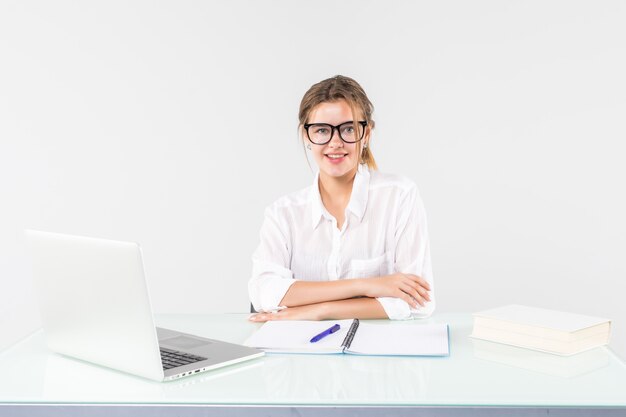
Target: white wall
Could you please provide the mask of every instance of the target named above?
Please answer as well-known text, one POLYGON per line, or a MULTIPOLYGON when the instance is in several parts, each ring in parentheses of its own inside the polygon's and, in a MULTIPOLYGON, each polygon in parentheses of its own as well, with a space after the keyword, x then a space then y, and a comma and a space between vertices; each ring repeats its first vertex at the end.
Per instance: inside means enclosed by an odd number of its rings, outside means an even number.
POLYGON ((264 207, 280 195, 308 185, 312 177, 296 134, 298 101, 312 83, 336 74, 351 75, 363 85, 376 107, 377 130, 372 147, 382 170, 408 175, 418 183, 428 210, 439 311, 474 311, 514 302, 614 318, 613 348, 626 357, 625 252, 626 248, 624 140, 626 136, 626 7, 622 1, 430 2, 396 1, 281 1, 57 2, 11 0, 0 3, 0 348, 39 327, 21 234, 24 227, 141 242, 156 312, 247 312, 246 286, 264 207))

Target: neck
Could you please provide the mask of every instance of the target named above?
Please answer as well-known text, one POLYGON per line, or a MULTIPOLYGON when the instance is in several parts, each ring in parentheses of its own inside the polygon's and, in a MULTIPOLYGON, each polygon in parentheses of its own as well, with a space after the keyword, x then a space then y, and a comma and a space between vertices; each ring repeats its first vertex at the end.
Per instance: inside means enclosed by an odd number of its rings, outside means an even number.
POLYGON ((356 168, 345 175, 340 177, 334 177, 328 176, 321 172, 319 178, 319 190, 322 201, 326 207, 339 205, 345 208, 349 202, 356 173, 356 168))

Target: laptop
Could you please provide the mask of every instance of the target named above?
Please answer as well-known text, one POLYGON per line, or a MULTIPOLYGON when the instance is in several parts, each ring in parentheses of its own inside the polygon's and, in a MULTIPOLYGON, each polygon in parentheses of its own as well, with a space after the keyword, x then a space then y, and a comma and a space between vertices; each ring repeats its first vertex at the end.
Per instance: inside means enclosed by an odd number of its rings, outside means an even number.
POLYGON ((144 271, 140 246, 136 243, 100 239, 32 230, 26 230, 25 235, 32 257, 35 289, 38 297, 47 346, 55 352, 157 381, 169 381, 260 357, 264 352, 253 348, 166 329, 155 327, 144 271))

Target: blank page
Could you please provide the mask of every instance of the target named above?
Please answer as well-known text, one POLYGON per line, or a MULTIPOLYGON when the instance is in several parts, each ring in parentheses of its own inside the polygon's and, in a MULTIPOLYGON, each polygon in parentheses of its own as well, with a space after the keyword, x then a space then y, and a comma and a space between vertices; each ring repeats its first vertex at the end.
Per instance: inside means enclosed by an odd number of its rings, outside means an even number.
POLYGON ((396 355, 419 356, 449 356, 448 328, 447 324, 432 324, 398 323, 372 324, 361 322, 348 352, 369 355, 396 355))

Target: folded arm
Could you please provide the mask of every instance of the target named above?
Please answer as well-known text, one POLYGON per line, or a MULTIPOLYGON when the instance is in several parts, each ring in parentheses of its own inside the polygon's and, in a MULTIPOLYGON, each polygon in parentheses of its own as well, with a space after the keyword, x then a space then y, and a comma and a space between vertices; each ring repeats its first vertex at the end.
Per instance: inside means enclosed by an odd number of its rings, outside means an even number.
POLYGON ((430 300, 428 293, 430 287, 427 281, 415 275, 397 273, 390 275, 378 277, 319 282, 315 281, 296 281, 289 288, 280 303, 281 306, 292 307, 331 301, 345 300, 357 297, 367 297, 371 298, 382 297, 391 297, 400 298, 415 308, 430 300))
POLYGON ((354 318, 368 319, 391 318, 377 297, 394 297, 405 300, 412 306, 422 305, 431 300, 428 292, 430 288, 428 282, 417 276, 405 274, 395 274, 387 276, 362 279, 350 279, 324 282, 308 281, 294 281, 279 304, 287 308, 273 313, 265 311, 250 318, 254 321, 262 321, 288 319, 293 320, 316 320, 354 318))

